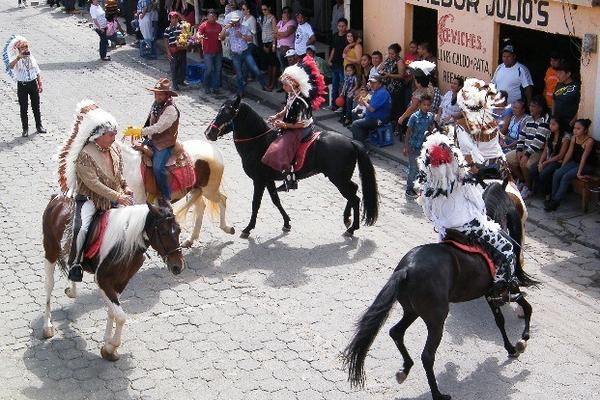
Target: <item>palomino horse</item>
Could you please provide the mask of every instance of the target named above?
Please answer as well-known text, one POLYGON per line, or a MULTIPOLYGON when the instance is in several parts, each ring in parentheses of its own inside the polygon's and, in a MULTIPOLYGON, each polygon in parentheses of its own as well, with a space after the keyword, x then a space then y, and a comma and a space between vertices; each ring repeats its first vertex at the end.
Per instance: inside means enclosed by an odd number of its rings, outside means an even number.
MULTIPOLYGON (((363 196, 363 221, 367 226, 374 225, 378 216, 378 192, 375 171, 371 161, 363 145, 338 133, 323 132, 307 151, 304 167, 295 173, 299 180, 322 173, 332 182, 347 201, 343 214, 343 221, 347 228, 344 236, 352 236, 355 230, 359 229, 360 200, 357 195, 358 185, 351 180, 357 163, 360 173, 363 196), (353 220, 349 219, 352 211, 353 220)), ((247 104, 241 102, 239 95, 235 100, 228 100, 222 106, 213 122, 206 131, 206 137, 213 141, 233 130, 233 140, 241 158, 244 171, 253 180, 254 188, 251 220, 240 236, 246 239, 255 227, 257 216, 265 189, 269 192, 272 201, 284 219, 283 232, 291 229, 290 218, 282 206, 274 182, 283 179, 282 173, 275 171, 260 161, 277 134, 269 127, 261 116, 247 104)))
MULTIPOLYGON (((481 255, 464 252, 453 245, 445 243, 436 243, 419 246, 412 249, 403 257, 391 277, 357 324, 357 332, 344 353, 344 365, 348 370, 350 385, 364 386, 365 377, 364 362, 370 347, 396 301, 400 303, 403 309, 403 318, 388 332, 403 357, 403 369, 396 373, 396 379, 401 385, 407 377, 414 363, 404 344, 404 334, 411 324, 419 317, 425 322, 428 333, 426 342, 421 357, 432 395, 434 400, 449 400, 451 396, 443 394, 439 391, 433 369, 436 351, 441 341, 445 319, 449 311, 449 303, 466 302, 486 295, 491 287, 493 280, 487 263, 481 255)), ((508 340, 504 325, 505 321, 498 303, 487 300, 503 339, 504 347, 510 357, 517 357, 525 351, 529 335, 532 307, 522 295, 517 301, 524 311, 525 327, 519 341, 514 345, 508 340)), ((516 263, 515 273, 523 287, 538 284, 522 270, 520 263, 516 263)), ((488 186, 488 191, 501 198, 505 190, 500 184, 494 183, 488 186)), ((486 208, 495 208, 492 202, 486 200, 486 208)), ((500 203, 511 202, 507 198, 500 203)), ((490 214, 496 214, 496 210, 492 210, 490 214)), ((504 211, 500 210, 498 214, 502 215, 504 211)))
MULTIPOLYGON (((149 204, 110 209, 108 213, 103 239, 97 254, 91 259, 85 259, 83 264, 84 270, 95 275, 95 279, 107 307, 107 322, 101 354, 103 358, 112 361, 120 359, 117 350, 121 343, 122 330, 127 317, 119 303, 119 297, 130 280, 143 264, 145 251, 151 246, 160 255, 170 271, 174 274, 180 274, 185 266, 179 239, 180 229, 169 204, 162 204, 157 207, 149 204)), ((74 207, 74 201, 64 196, 55 196, 50 200, 43 214, 43 241, 45 253, 46 291, 46 303, 43 330, 44 339, 54 336, 54 328, 51 321, 51 295, 54 285, 54 271, 57 263, 66 271, 65 254, 61 245, 66 228, 70 230, 74 207)), ((73 282, 71 286, 64 292, 70 297, 76 297, 76 286, 73 282)))
MULTIPOLYGON (((182 247, 187 248, 192 246, 199 236, 203 220, 203 216, 208 203, 208 209, 214 214, 219 215, 221 229, 228 234, 235 234, 235 229, 226 223, 226 196, 222 191, 221 184, 224 168, 222 153, 213 144, 200 140, 190 140, 182 143, 183 148, 189 155, 196 170, 202 172, 202 176, 196 176, 198 183, 186 191, 173 194, 173 203, 184 197, 182 204, 175 204, 175 214, 179 223, 183 224, 188 211, 193 208, 195 216, 194 226, 191 236, 182 243, 182 247)), ((120 146, 124 165, 123 172, 128 185, 134 193, 134 200, 136 204, 146 203, 147 197, 141 171, 141 153, 125 143, 118 143, 120 146)))

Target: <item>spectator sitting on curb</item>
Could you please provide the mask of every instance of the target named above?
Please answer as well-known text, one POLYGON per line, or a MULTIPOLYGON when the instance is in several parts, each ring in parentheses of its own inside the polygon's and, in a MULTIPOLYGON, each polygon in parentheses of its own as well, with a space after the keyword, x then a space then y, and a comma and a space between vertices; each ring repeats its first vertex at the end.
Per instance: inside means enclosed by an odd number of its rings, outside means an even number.
POLYGON ((369 84, 372 92, 371 99, 361 98, 358 100, 358 104, 367 107, 363 118, 354 121, 351 126, 352 135, 354 140, 365 141, 370 131, 390 121, 391 111, 391 97, 388 91, 383 85, 381 76, 377 76, 369 79, 369 84))

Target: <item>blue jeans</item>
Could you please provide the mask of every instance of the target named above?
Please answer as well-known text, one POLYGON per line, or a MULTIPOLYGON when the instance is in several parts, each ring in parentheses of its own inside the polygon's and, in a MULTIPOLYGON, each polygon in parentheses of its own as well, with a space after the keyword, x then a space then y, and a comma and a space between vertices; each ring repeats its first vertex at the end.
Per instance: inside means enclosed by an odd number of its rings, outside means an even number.
POLYGON ((106 34, 106 28, 104 29, 96 29, 96 33, 98 34, 100 38, 99 49, 100 58, 104 59, 105 58, 107 54, 108 44, 108 38, 106 34))
POLYGON ((332 107, 335 107, 335 99, 339 96, 340 92, 340 87, 344 80, 345 74, 344 76, 344 71, 343 67, 339 66, 334 66, 332 69, 332 107))
POLYGON ((352 96, 345 95, 345 103, 343 109, 343 115, 345 118, 352 119, 352 110, 354 107, 354 100, 352 96))
POLYGON ((204 54, 204 59, 206 67, 204 78, 204 85, 206 89, 211 89, 215 90, 221 87, 222 53, 216 54, 204 54))
POLYGON ((266 84, 264 76, 258 68, 254 59, 251 53, 250 49, 247 49, 241 53, 231 53, 231 57, 232 61, 236 74, 237 90, 238 94, 243 94, 244 89, 246 84, 243 77, 242 65, 245 64, 250 72, 254 73, 261 86, 264 88, 266 84))
POLYGON ((552 181, 554 172, 561 167, 561 162, 555 161, 545 166, 541 173, 538 170, 538 164, 536 163, 532 165, 529 169, 529 175, 530 179, 534 186, 537 191, 542 193, 545 196, 550 195, 552 190, 552 181))
POLYGON ((416 178, 418 171, 417 159, 420 152, 409 147, 408 154, 408 158, 409 164, 407 180, 406 191, 408 194, 414 190, 414 182, 416 178))
POLYGON ((152 159, 153 165, 153 172, 160 192, 163 197, 167 200, 171 200, 171 189, 168 180, 168 176, 166 168, 166 165, 170 157, 172 152, 173 146, 165 149, 159 150, 152 144, 153 155, 152 159))
MULTIPOLYGON (((552 200, 559 202, 563 200, 566 194, 570 184, 577 176, 577 172, 579 167, 579 163, 575 161, 571 160, 555 171, 552 180, 552 200)), ((583 169, 583 173, 588 174, 592 174, 593 169, 590 165, 586 165, 583 169)))
POLYGON ((359 119, 353 122, 351 126, 351 130, 354 141, 355 140, 363 142, 367 139, 370 131, 377 128, 378 124, 376 119, 370 119, 362 118, 364 119, 359 119))

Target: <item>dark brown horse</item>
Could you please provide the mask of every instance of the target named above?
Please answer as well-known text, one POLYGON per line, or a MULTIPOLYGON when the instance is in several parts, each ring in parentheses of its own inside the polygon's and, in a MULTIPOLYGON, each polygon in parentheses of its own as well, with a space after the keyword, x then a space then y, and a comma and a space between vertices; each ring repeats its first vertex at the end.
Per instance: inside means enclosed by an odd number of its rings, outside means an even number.
MULTIPOLYGON (((150 246, 160 255, 170 271, 174 274, 182 273, 185 265, 179 241, 180 229, 169 204, 163 202, 158 207, 148 204, 111 209, 108 213, 104 237, 98 252, 92 259, 84 259, 82 265, 85 271, 94 274, 96 283, 107 306, 107 324, 101 354, 103 358, 112 361, 120 359, 116 349, 121 345, 122 328, 126 320, 126 315, 120 305, 119 298, 129 281, 141 267, 145 259, 144 254, 150 246)), ((64 196, 55 196, 50 200, 43 214, 43 241, 45 253, 46 289, 46 303, 43 330, 44 339, 54 336, 54 328, 51 321, 50 304, 51 295, 54 285, 54 272, 57 262, 65 272, 66 266, 62 244, 65 231, 70 229, 74 206, 74 201, 64 196)), ((71 286, 64 292, 71 298, 77 297, 76 284, 72 281, 71 286)))

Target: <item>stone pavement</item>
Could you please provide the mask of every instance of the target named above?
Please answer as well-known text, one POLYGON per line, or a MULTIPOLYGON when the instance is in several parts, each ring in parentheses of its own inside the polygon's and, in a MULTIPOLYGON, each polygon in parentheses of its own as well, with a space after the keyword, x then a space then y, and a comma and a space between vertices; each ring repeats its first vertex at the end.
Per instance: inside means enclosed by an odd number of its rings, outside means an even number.
MULTIPOLYGON (((52 340, 41 340, 44 293, 40 216, 49 196, 57 190, 53 155, 70 125, 75 104, 86 96, 97 100, 102 107, 114 113, 121 125, 142 123, 153 98, 142 88, 150 86, 168 69, 165 61, 141 62, 132 47, 113 51, 111 63, 97 61, 97 35, 74 17, 43 7, 18 10, 15 4, 0 3, 0 40, 17 31, 28 37, 45 76, 42 110, 49 133, 21 139, 15 85, 3 78, 0 87, 4 116, 0 121, 0 244, 0 399, 430 399, 429 391, 418 356, 424 343, 424 325, 417 321, 407 333, 406 343, 417 363, 409 379, 399 387, 393 377, 402 360, 386 332, 402 313, 396 307, 376 340, 366 361, 367 383, 365 390, 351 390, 340 367, 339 355, 351 337, 355 321, 375 297, 402 256, 414 246, 434 240, 434 235, 417 205, 403 198, 404 170, 398 163, 374 155, 381 197, 380 221, 373 227, 362 227, 353 241, 341 238, 343 199, 323 176, 300 182, 300 190, 284 196, 282 201, 292 218, 292 233, 282 234, 280 216, 266 197, 251 240, 226 235, 207 219, 198 245, 186 253, 188 270, 174 278, 154 256, 131 281, 121 300, 129 319, 125 325, 121 360, 111 364, 98 356, 106 314, 94 282, 87 276, 77 299, 69 299, 62 293, 67 279, 58 276, 53 299, 53 319, 57 334, 52 340)), ((597 251, 535 225, 527 226, 527 269, 545 284, 538 290, 531 290, 529 298, 534 308, 532 335, 527 352, 518 360, 507 359, 490 311, 483 300, 451 306, 435 368, 442 390, 459 399, 593 399, 600 391, 599 371, 600 279, 597 251)), ((250 216, 251 187, 229 137, 218 142, 226 163, 224 187, 229 197, 228 219, 240 231, 250 216)), ((197 91, 189 91, 176 100, 182 112, 181 138, 199 138, 222 100, 198 97, 197 91)), ((507 307, 507 325, 513 339, 522 324, 507 307)), ((252 105, 264 115, 273 112, 260 104, 252 105)))

